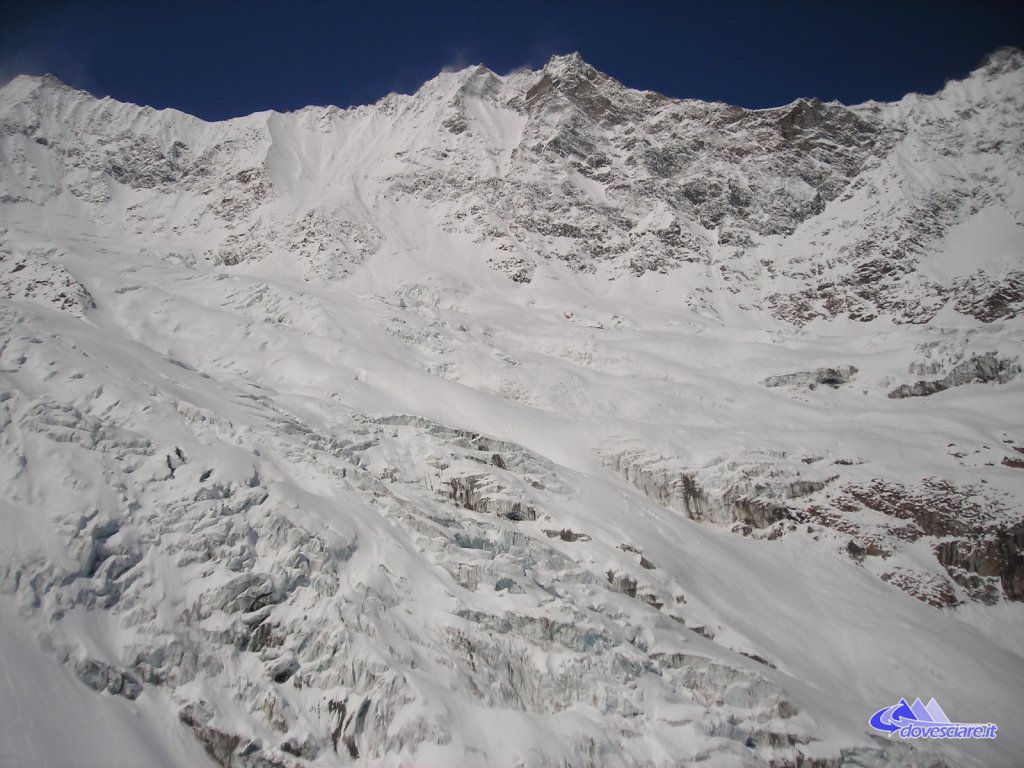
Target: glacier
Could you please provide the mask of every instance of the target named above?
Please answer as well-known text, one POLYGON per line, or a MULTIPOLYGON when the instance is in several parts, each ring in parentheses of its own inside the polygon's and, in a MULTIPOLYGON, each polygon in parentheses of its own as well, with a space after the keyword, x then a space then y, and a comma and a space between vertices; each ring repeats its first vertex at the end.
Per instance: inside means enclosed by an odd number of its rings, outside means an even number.
POLYGON ((632 91, 571 54, 504 77, 479 66, 439 74, 413 95, 391 94, 372 106, 261 113, 218 123, 88 95, 49 77, 17 77, 0 90, 0 765, 53 766, 751 766, 1012 766, 1024 745, 1016 723, 1024 684, 1024 53, 1004 48, 936 94, 851 106, 808 99, 765 111, 632 91), (938 701, 953 721, 1000 723, 995 741, 906 743, 870 731, 868 717, 902 698, 938 701))

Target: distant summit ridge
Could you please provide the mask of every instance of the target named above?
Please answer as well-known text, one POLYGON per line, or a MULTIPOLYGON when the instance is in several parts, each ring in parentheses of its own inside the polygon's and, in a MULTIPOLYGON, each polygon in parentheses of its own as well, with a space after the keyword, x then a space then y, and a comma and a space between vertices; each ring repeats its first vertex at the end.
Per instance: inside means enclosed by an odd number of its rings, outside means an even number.
POLYGON ((73 211, 98 222, 111 219, 103 207, 117 196, 110 183, 177 194, 179 181, 199 195, 187 214, 170 212, 159 197, 138 202, 129 215, 144 232, 157 219, 166 227, 210 232, 205 257, 225 263, 256 260, 282 248, 296 255, 306 277, 345 276, 376 251, 389 225, 376 214, 379 199, 398 199, 438 216, 439 227, 479 242, 481 258, 516 282, 527 282, 552 262, 614 281, 652 274, 685 273, 682 301, 690 308, 719 317, 739 311, 799 325, 839 316, 923 323, 944 309, 988 322, 1016 316, 1024 305, 1022 265, 1004 251, 955 257, 959 234, 994 219, 1011 239, 1019 229, 1023 76, 1018 48, 996 50, 965 84, 956 81, 934 96, 911 95, 894 104, 841 105, 808 98, 775 109, 757 110, 671 98, 626 87, 588 65, 578 53, 554 56, 539 70, 497 76, 481 64, 432 81, 411 96, 391 96, 375 105, 348 110, 312 108, 269 120, 260 114, 200 127, 174 112, 146 114, 112 101, 98 102, 50 77, 18 78, 1 91, 8 134, 28 136, 37 148, 10 161, 7 199, 42 203, 57 193, 73 211), (42 141, 65 182, 57 187, 32 187, 33 168, 42 141), (357 179, 346 191, 337 182, 342 179, 357 179))
POLYGON ((998 48, 984 58, 979 65, 978 69, 988 69, 998 74, 1015 71, 1024 65, 1024 50, 1014 46, 1003 46, 998 48))

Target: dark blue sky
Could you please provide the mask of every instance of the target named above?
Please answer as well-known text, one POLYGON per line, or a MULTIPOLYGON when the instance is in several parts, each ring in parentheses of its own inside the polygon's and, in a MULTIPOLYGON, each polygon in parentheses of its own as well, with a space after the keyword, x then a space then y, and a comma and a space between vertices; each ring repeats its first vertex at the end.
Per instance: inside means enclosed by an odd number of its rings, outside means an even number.
POLYGON ((998 45, 1024 46, 1024 2, 874 1, 847 2, 766 0, 762 2, 487 2, 227 2, 29 2, 8 0, 0 12, 0 81, 17 74, 51 72, 72 85, 122 100, 159 107, 174 107, 210 120, 266 109, 291 110, 310 104, 354 105, 373 102, 390 91, 411 92, 443 68, 483 63, 501 74, 520 66, 540 67, 552 54, 579 51, 589 63, 632 87, 656 90, 672 96, 719 100, 751 107, 775 106, 805 95, 853 103, 869 99, 893 100, 910 91, 935 92, 949 78, 963 77, 998 45))

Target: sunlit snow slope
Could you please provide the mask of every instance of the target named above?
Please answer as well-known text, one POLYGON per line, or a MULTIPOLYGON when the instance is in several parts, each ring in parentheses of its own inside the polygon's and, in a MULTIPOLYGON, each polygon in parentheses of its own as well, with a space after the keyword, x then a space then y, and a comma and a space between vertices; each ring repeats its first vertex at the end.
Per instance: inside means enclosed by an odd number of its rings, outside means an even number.
POLYGON ((221 123, 99 99, 48 78, 18 77, 0 90, 0 762, 2 766, 581 766, 1013 766, 1024 750, 1024 376, 1024 54, 1000 49, 970 76, 933 95, 852 107, 809 100, 755 112, 629 90, 574 56, 553 58, 542 70, 501 77, 481 67, 440 75, 412 96, 392 95, 369 107, 262 113, 221 123), (936 699, 952 720, 1000 724, 994 741, 905 743, 870 730, 867 718, 902 698, 936 699))

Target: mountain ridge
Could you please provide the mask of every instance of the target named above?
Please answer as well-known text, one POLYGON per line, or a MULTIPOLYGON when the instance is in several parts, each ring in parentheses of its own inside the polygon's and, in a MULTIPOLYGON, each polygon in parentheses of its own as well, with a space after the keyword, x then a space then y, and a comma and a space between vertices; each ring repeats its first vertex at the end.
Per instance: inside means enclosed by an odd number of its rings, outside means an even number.
MULTIPOLYGON (((706 101, 684 96, 670 96, 661 92, 647 89, 635 89, 602 72, 585 60, 578 50, 567 54, 553 54, 543 66, 535 70, 525 67, 518 67, 503 75, 491 69, 483 62, 467 65, 457 69, 444 69, 438 76, 464 73, 469 71, 489 73, 502 79, 524 72, 541 73, 552 67, 556 69, 575 66, 613 80, 623 88, 674 101, 696 101, 701 103, 734 106, 749 112, 770 111, 796 105, 799 101, 813 101, 851 107, 879 104, 894 104, 898 101, 881 101, 876 99, 850 104, 837 100, 823 101, 815 96, 799 96, 788 102, 769 107, 749 108, 719 100, 706 101)), ((106 99, 156 111, 170 111, 193 117, 204 122, 228 122, 259 114, 274 112, 281 114, 293 114, 309 109, 354 110, 374 105, 397 96, 414 96, 422 87, 412 93, 390 92, 376 101, 344 107, 329 104, 317 105, 310 104, 294 110, 279 111, 274 109, 268 109, 215 121, 209 121, 173 107, 156 107, 120 101, 112 96, 97 97, 85 88, 78 88, 67 83, 51 72, 39 74, 19 74, 12 77, 0 87, 1 91, 17 81, 36 82, 79 94, 84 94, 98 100, 106 99)), ((947 84, 961 82, 988 68, 1000 73, 1012 72, 1024 65, 1024 51, 1016 46, 1008 45, 998 47, 984 56, 966 76, 949 78, 947 84)), ((903 96, 933 96, 938 94, 912 91, 903 96)))
MULTIPOLYGON (((442 224, 498 247, 490 263, 517 282, 528 280, 541 261, 555 257, 584 272, 612 270, 612 275, 674 271, 688 262, 721 271, 730 290, 752 286, 758 311, 799 324, 840 311, 865 319, 885 314, 899 321, 921 322, 950 300, 959 310, 989 318, 1020 312, 1022 274, 976 275, 956 285, 921 278, 913 253, 922 237, 934 240, 971 213, 955 197, 973 194, 960 180, 914 193, 922 202, 907 210, 907 186, 921 182, 890 173, 859 181, 868 192, 889 185, 904 209, 877 218, 875 234, 858 242, 820 243, 812 258, 823 261, 826 252, 852 248, 855 276, 842 270, 799 294, 777 290, 771 271, 765 275, 758 250, 783 267, 773 253, 792 251, 783 240, 800 225, 822 215, 859 176, 909 139, 904 124, 927 105, 953 98, 971 83, 1013 76, 1019 69, 1020 51, 993 53, 994 63, 932 97, 908 96, 899 102, 848 107, 801 99, 779 108, 753 111, 631 90, 599 73, 576 56, 554 57, 543 69, 500 78, 478 66, 440 75, 409 96, 390 95, 373 105, 345 110, 312 107, 293 113, 264 112, 220 123, 197 123, 177 112, 135 112, 135 120, 157 120, 166 134, 166 120, 179 116, 196 131, 223 135, 215 147, 248 145, 257 154, 247 159, 237 194, 256 199, 243 207, 251 213, 262 207, 261 219, 318 214, 311 206, 288 206, 279 215, 261 204, 294 184, 269 177, 273 136, 308 137, 311 122, 351 136, 391 114, 411 125, 413 145, 396 135, 404 150, 366 138, 332 147, 316 138, 317 149, 290 144, 290 162, 321 163, 314 153, 327 153, 339 170, 306 167, 307 177, 349 173, 345 153, 368 150, 395 173, 381 176, 370 170, 355 196, 410 195, 440 196, 464 195, 473 186, 479 197, 472 213, 450 213, 442 224), (898 309, 893 280, 908 275, 918 281, 921 300, 898 309), (545 203, 561 193, 570 205, 558 208, 562 222, 553 226, 545 203), (473 159, 461 173, 456 166, 440 168, 452 151, 473 159), (578 181, 566 188, 552 182, 566 172, 578 181), (466 117, 466 105, 483 104, 485 114, 466 117), (548 180, 538 184, 534 171, 546 165, 548 180), (639 135, 629 129, 638 119, 649 126, 639 135), (524 121, 521 135, 507 132, 515 121, 524 121), (879 257, 898 262, 896 272, 878 262, 879 257), (505 133, 495 133, 497 115, 504 121, 505 133), (916 230, 901 244, 900 230, 916 230), (476 93, 486 78, 490 93, 476 93), (624 126, 623 135, 603 135, 624 126), (508 202, 497 206, 496 192, 508 202)), ((250 237, 236 231, 239 225, 214 206, 209 256, 229 262, 259 254, 267 242, 289 240, 287 220, 266 233, 257 221, 248 222, 250 237)), ((372 251, 373 216, 361 216, 345 225, 360 233, 346 256, 357 263, 372 251)), ((135 141, 142 163, 173 166, 175 147, 160 147, 141 137, 135 141)), ((689 306, 705 306, 720 278, 690 276, 689 306)), ((100 189, 111 170, 98 161, 85 171, 91 189, 100 189)), ((121 112, 130 107, 92 99, 93 109, 121 112)), ((930 142, 965 142, 943 127, 930 142)), ((321 278, 330 272, 324 265, 299 265, 321 278)), ((853 191, 856 206, 870 206, 871 198, 853 191)), ((835 229, 834 214, 817 229, 835 229)), ((25 80, 45 90, 52 82, 25 80)), ((338 204, 352 208, 351 194, 338 204)), ((165 180, 178 178, 165 168, 165 180)))

